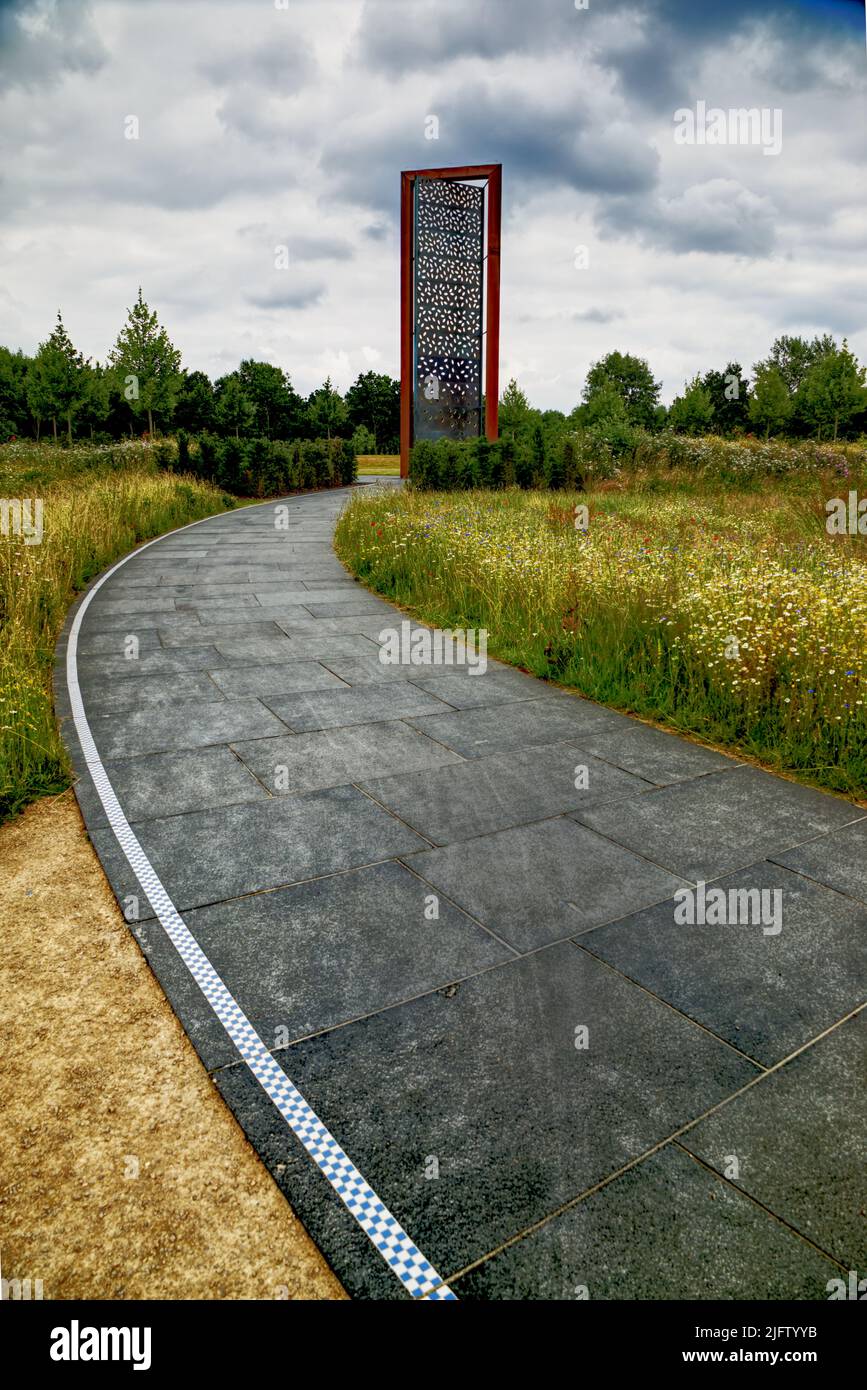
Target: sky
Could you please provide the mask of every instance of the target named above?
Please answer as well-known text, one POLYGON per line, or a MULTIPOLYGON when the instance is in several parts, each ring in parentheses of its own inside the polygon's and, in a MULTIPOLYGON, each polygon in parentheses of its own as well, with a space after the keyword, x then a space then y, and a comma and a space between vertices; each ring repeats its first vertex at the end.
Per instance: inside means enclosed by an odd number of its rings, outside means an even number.
POLYGON ((781 333, 833 333, 867 362, 867 51, 864 0, 587 0, 456 0, 0 0, 0 343, 32 353, 51 330, 58 308, 77 348, 104 361, 140 286, 182 353, 183 365, 219 377, 250 356, 284 367, 305 395, 329 376, 342 391, 364 370, 399 373, 399 173, 404 168, 503 163, 501 389, 513 375, 537 407, 572 409, 591 363, 614 348, 647 357, 668 402, 695 373, 738 360, 748 371, 781 333), (781 137, 779 153, 767 154, 761 143, 685 143, 683 110, 696 113, 705 108, 758 108, 781 137))

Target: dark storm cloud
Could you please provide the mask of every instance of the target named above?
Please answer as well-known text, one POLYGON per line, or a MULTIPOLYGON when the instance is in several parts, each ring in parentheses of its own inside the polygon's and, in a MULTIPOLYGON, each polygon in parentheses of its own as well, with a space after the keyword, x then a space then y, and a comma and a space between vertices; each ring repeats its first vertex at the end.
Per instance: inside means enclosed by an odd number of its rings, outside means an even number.
POLYGON ((437 65, 468 57, 492 60, 515 51, 541 52, 587 38, 576 26, 596 19, 592 9, 579 15, 567 0, 500 0, 419 0, 411 5, 402 0, 367 0, 364 6, 355 53, 357 65, 395 75, 419 70, 434 71, 437 65))
POLYGON ((505 198, 523 197, 535 187, 566 187, 582 192, 635 196, 653 187, 657 177, 658 153, 629 126, 598 122, 583 97, 569 91, 542 101, 513 86, 489 84, 477 86, 464 83, 431 99, 430 112, 439 120, 439 139, 427 140, 424 135, 425 113, 420 108, 413 126, 402 120, 371 135, 351 127, 338 132, 324 147, 321 163, 333 192, 352 201, 392 211, 396 208, 396 172, 401 169, 432 165, 501 163, 509 169, 505 198))
POLYGON ((731 38, 741 27, 786 11, 783 0, 641 0, 628 4, 591 0, 588 10, 577 10, 572 0, 483 0, 473 5, 466 0, 423 0, 411 5, 395 0, 366 0, 357 40, 357 57, 360 63, 395 75, 420 69, 430 71, 438 63, 463 58, 495 59, 509 54, 540 55, 565 51, 586 52, 598 48, 604 58, 615 61, 620 52, 623 76, 642 77, 649 87, 655 84, 660 69, 677 60, 686 44, 692 50, 731 38), (645 57, 648 44, 653 48, 653 62, 647 72, 636 71, 630 51, 645 57), (614 35, 611 20, 625 18, 626 22, 614 35))
POLYGON ((0 0, 0 75, 3 87, 36 87, 57 84, 67 72, 91 74, 99 71, 107 56, 93 25, 90 5, 86 3, 62 3, 58 0, 0 0))
POLYGON ((851 61, 854 56, 851 30, 798 0, 655 0, 645 0, 634 7, 637 21, 634 40, 610 42, 601 46, 600 62, 617 75, 624 95, 637 106, 658 112, 681 105, 684 95, 689 95, 701 66, 739 37, 755 36, 764 48, 764 78, 783 90, 802 92, 824 81, 822 58, 829 45, 851 61))
POLYGON ((495 59, 511 55, 539 56, 572 52, 594 56, 601 67, 616 75, 627 102, 658 111, 678 103, 691 71, 736 37, 761 28, 773 36, 778 45, 772 58, 774 79, 795 92, 822 80, 813 43, 832 43, 851 52, 854 26, 840 21, 842 12, 862 0, 834 0, 833 7, 816 0, 616 0, 592 0, 587 11, 578 11, 570 0, 487 0, 473 5, 466 0, 422 0, 415 4, 385 0, 367 0, 357 38, 356 59, 359 65, 396 76, 464 58, 495 59))

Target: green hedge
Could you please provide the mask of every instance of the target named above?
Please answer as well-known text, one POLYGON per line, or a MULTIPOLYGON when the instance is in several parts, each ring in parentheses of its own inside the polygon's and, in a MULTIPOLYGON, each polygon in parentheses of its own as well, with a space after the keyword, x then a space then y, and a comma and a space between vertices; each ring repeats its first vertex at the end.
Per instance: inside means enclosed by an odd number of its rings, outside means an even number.
POLYGON ((163 441, 156 446, 157 460, 161 467, 191 474, 213 483, 236 496, 267 497, 294 491, 345 486, 357 479, 357 458, 350 442, 338 438, 294 441, 272 441, 265 438, 240 439, 231 437, 224 439, 209 434, 193 437, 180 430, 175 441, 163 441))
POLYGON ((600 480, 639 470, 687 470, 701 476, 733 481, 798 473, 823 473, 833 469, 843 478, 867 470, 867 449, 863 443, 836 445, 807 441, 764 440, 749 436, 727 440, 718 436, 685 436, 670 431, 652 432, 628 426, 616 429, 592 427, 566 434, 546 434, 538 427, 528 434, 491 443, 485 438, 462 441, 417 441, 410 454, 410 479, 421 489, 447 490, 517 486, 525 488, 581 490, 600 480))
POLYGON ((610 456, 594 464, 572 438, 548 442, 539 430, 528 439, 513 440, 506 437, 491 444, 485 437, 466 441, 418 441, 412 449, 410 459, 410 479, 419 488, 442 490, 519 486, 527 488, 555 488, 582 489, 589 475, 610 476, 615 470, 610 456))

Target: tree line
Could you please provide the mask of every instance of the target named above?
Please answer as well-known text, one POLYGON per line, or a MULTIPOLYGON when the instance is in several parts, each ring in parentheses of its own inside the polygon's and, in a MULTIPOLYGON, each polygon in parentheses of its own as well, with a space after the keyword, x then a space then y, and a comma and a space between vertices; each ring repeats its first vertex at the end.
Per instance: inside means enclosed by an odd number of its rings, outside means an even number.
MULTIPOLYGON (((328 379, 306 398, 296 391, 287 372, 270 363, 245 358, 237 369, 212 382, 205 372, 183 370, 180 353, 139 291, 105 363, 91 362, 74 346, 58 312, 56 325, 33 357, 0 346, 0 441, 22 436, 111 441, 146 429, 150 436, 179 430, 225 438, 281 440, 350 438, 356 454, 392 454, 399 451, 400 383, 384 373, 364 372, 342 396, 328 379)), ((812 337, 778 336, 767 357, 754 365, 751 380, 737 361, 692 377, 668 408, 659 401, 661 387, 645 359, 615 350, 591 365, 579 404, 570 412, 534 410, 515 380, 509 382, 500 403, 500 429, 505 438, 526 437, 537 430, 546 437, 577 429, 592 431, 617 454, 632 449, 636 430, 732 436, 753 434, 833 440, 856 437, 867 430, 865 371, 848 347, 828 334, 812 337)))
POLYGON ((500 432, 506 436, 520 437, 539 427, 545 436, 576 429, 592 431, 618 453, 633 447, 635 431, 667 431, 689 435, 715 434, 730 437, 752 434, 835 441, 867 433, 867 369, 859 364, 845 339, 839 347, 831 334, 811 338, 783 335, 775 340, 767 357, 754 365, 751 381, 738 361, 693 377, 668 407, 659 402, 661 385, 645 359, 615 350, 590 366, 580 402, 569 415, 559 411, 535 411, 515 381, 509 382, 500 404, 500 432))
POLYGON ((296 391, 287 372, 271 363, 247 359, 235 370, 212 382, 205 372, 183 370, 180 353, 140 292, 105 362, 91 362, 75 347, 58 312, 56 325, 34 356, 0 346, 0 442, 17 437, 83 439, 106 443, 147 430, 150 436, 179 430, 222 437, 277 440, 350 438, 359 454, 396 453, 399 449, 399 382, 372 371, 362 374, 343 396, 333 386, 330 378, 306 398, 296 391))

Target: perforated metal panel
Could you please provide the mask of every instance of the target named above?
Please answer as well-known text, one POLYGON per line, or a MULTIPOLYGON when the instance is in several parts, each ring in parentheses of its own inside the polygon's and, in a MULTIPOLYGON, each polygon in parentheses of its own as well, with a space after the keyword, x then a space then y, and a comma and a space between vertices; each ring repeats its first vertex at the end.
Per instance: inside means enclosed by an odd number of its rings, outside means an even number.
POLYGON ((464 438, 481 433, 482 387, 484 234, 485 190, 479 185, 439 178, 417 177, 414 186, 413 229, 413 311, 414 343, 413 378, 413 435, 414 439, 464 438))

